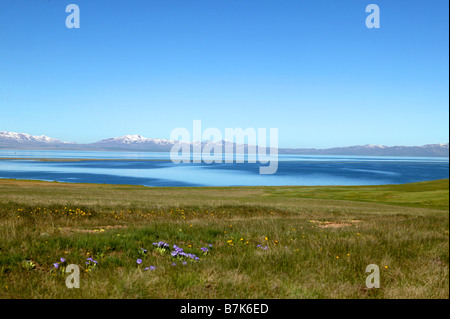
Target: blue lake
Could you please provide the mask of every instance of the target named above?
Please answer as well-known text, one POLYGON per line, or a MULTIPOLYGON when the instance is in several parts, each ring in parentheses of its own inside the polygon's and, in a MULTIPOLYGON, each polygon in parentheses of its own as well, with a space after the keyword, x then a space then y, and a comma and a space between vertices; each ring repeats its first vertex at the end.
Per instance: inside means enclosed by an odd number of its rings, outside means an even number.
POLYGON ((269 164, 253 163, 185 163, 175 164, 171 162, 168 153, 146 152, 113 152, 73 151, 42 151, 0 150, 0 158, 12 158, 0 160, 0 178, 9 178, 81 183, 131 184, 149 186, 250 186, 307 185, 364 185, 397 184, 447 178, 449 177, 449 158, 342 156, 278 155, 278 172, 270 175, 259 175, 259 168, 269 164), (61 159, 61 161, 37 161, 32 158, 42 158, 61 159), (65 159, 85 159, 82 161, 62 161, 65 159))

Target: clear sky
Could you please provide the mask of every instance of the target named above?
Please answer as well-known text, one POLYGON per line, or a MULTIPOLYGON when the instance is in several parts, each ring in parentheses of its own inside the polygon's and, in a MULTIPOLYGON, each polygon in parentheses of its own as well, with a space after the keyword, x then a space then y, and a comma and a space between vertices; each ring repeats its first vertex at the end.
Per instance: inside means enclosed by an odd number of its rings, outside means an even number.
POLYGON ((84 143, 127 134, 139 134, 151 138, 169 138, 172 129, 183 126, 192 132, 192 120, 202 120, 203 128, 215 127, 224 132, 225 128, 278 128, 280 147, 328 147, 364 144, 413 145, 448 142, 449 116, 449 8, 448 0, 418 1, 387 0, 197 0, 66 0, 0 0, 0 130, 45 135, 63 140, 84 143), (380 7, 380 29, 367 29, 365 8, 372 2, 380 7), (76 3, 80 9, 80 29, 66 29, 66 5, 76 3))

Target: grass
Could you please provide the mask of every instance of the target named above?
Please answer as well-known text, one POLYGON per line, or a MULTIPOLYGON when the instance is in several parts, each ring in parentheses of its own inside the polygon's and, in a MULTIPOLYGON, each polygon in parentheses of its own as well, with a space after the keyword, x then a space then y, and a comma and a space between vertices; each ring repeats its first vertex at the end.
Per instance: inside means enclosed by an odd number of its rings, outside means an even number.
POLYGON ((309 187, 258 187, 154 188, 120 185, 72 184, 30 181, 0 180, 0 298, 449 298, 449 180, 442 180, 402 185, 309 187), (80 266, 80 289, 68 289, 65 285, 66 275, 52 270, 61 257, 80 266), (186 260, 187 264, 155 249, 153 243, 159 241, 174 244, 199 257, 200 261, 186 260), (381 289, 367 289, 365 267, 375 263, 380 267, 381 289), (86 271, 86 260, 89 256, 99 262, 93 271, 86 271), (201 247, 209 247, 209 253, 204 256, 201 247), (150 266, 156 266, 156 270, 143 270, 150 266), (141 254, 141 248, 147 249, 147 254, 141 254), (143 259, 141 266, 136 263, 137 259, 143 259), (28 267, 26 261, 31 261, 34 266, 28 267))

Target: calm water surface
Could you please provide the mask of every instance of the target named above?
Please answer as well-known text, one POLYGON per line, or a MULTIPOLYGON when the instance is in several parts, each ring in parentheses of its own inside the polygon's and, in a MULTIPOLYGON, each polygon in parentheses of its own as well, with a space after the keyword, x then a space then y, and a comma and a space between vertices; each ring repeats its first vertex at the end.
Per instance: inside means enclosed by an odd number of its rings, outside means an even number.
POLYGON ((272 175, 259 175, 259 167, 268 164, 234 163, 189 163, 175 164, 171 162, 168 153, 146 152, 66 151, 44 151, 0 150, 0 158, 9 158, 0 160, 0 178, 11 178, 66 182, 89 183, 131 184, 149 186, 206 186, 313 185, 362 185, 395 184, 449 178, 449 158, 403 157, 338 156, 278 155, 278 171, 272 175), (61 159, 51 162, 32 160, 39 158, 61 159), (83 161, 67 161, 67 159, 83 159, 83 161))

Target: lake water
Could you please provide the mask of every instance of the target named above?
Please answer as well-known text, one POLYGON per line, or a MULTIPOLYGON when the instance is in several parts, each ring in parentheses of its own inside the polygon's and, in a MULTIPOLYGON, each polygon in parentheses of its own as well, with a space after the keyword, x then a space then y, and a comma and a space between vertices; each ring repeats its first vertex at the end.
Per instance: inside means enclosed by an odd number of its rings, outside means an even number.
POLYGON ((42 151, 0 150, 0 158, 9 158, 0 160, 0 178, 9 178, 81 183, 129 184, 149 186, 244 186, 313 185, 364 185, 397 184, 447 178, 449 177, 449 158, 401 157, 335 156, 287 155, 279 155, 277 173, 270 175, 259 175, 259 167, 268 164, 234 163, 185 163, 175 164, 171 162, 168 153, 144 152, 42 151), (32 158, 41 158, 62 159, 54 161, 37 161, 32 158), (67 159, 84 159, 81 161, 67 161, 67 159))

